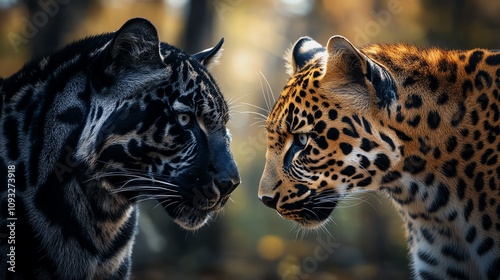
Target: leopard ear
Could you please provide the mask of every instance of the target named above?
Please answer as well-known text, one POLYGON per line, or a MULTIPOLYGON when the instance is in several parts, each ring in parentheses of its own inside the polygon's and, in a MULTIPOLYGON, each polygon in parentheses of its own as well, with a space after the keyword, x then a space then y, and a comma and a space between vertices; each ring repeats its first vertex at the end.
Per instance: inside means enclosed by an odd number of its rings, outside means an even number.
POLYGON ((394 80, 386 68, 368 57, 350 43, 346 38, 337 35, 330 38, 327 45, 328 57, 325 76, 330 81, 334 81, 332 86, 336 88, 336 92, 354 95, 355 98, 359 98, 358 103, 364 103, 363 107, 368 106, 371 100, 369 93, 372 92, 375 94, 375 99, 379 108, 388 107, 392 102, 398 98, 396 85, 394 80))
POLYGON ((213 65, 217 64, 219 61, 220 56, 222 55, 222 50, 223 52, 222 46, 224 42, 224 38, 220 38, 222 39, 217 43, 217 45, 212 48, 207 49, 192 55, 190 55, 201 63, 206 67, 209 68, 213 65))
POLYGON ((355 83, 360 85, 364 84, 367 62, 367 58, 343 36, 336 35, 330 38, 327 44, 328 57, 327 68, 327 75, 333 75, 335 80, 341 83, 348 84, 355 83))
POLYGON ((112 66, 114 71, 118 71, 124 68, 137 68, 146 67, 154 65, 159 65, 161 61, 159 46, 159 41, 157 31, 153 24, 147 20, 142 18, 136 18, 128 21, 116 32, 111 44, 109 51, 109 61, 112 66))
POLYGON ((306 65, 310 62, 313 61, 319 57, 326 57, 326 52, 324 47, 310 37, 301 37, 287 53, 286 56, 287 62, 287 73, 291 76, 298 72, 306 65))

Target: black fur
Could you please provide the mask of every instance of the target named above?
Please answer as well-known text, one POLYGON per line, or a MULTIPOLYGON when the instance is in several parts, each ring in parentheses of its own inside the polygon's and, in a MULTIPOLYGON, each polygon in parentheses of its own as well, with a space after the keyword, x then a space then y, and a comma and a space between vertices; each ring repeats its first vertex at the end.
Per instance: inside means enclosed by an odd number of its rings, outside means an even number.
POLYGON ((203 225, 211 213, 221 208, 240 181, 238 171, 229 149, 229 139, 225 126, 228 119, 228 107, 216 83, 205 67, 218 54, 222 41, 213 49, 191 56, 168 44, 159 42, 156 29, 145 19, 132 19, 116 32, 92 37, 76 42, 49 56, 33 60, 12 76, 1 81, 0 152, 0 179, 4 185, 12 172, 15 177, 15 209, 8 209, 8 190, 2 187, 0 195, 0 279, 126 279, 130 277, 131 253, 137 225, 137 202, 146 199, 157 199, 173 219, 185 229, 194 229, 203 225), (9 271, 8 255, 11 245, 15 251, 15 272, 9 271), (15 223, 15 244, 8 244, 9 229, 6 224, 15 223), (9 217, 9 210, 15 214, 9 217))

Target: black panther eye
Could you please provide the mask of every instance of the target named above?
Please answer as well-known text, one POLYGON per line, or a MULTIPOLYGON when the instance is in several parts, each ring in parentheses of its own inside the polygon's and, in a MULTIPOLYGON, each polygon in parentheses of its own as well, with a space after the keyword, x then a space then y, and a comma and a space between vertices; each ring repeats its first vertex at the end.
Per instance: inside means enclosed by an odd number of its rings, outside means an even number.
POLYGON ((186 126, 190 124, 191 120, 191 118, 189 114, 184 113, 180 113, 177 115, 177 119, 180 125, 182 126, 186 126))

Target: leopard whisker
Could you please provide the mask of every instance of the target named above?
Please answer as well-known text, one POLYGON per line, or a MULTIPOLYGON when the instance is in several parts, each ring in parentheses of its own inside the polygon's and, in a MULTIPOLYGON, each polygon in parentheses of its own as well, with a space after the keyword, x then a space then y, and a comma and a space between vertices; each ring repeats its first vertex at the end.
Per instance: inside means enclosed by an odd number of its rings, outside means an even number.
MULTIPOLYGON (((268 110, 259 106, 246 102, 242 102, 243 105, 245 105, 255 108, 264 112, 268 114, 269 112, 268 110)), ((267 119, 267 116, 266 117, 267 119)))
POLYGON ((251 114, 256 115, 259 119, 263 120, 267 120, 267 116, 261 113, 252 111, 242 111, 239 113, 247 114, 251 114))
POLYGON ((246 97, 250 95, 251 95, 251 93, 247 93, 247 94, 242 95, 235 98, 235 96, 232 96, 227 102, 229 107, 232 108, 233 108, 233 105, 241 100, 246 97))
MULTIPOLYGON (((269 105, 274 105, 276 102, 276 100, 271 86, 268 80, 260 70, 259 73, 266 83, 266 91, 265 91, 267 94, 267 101, 266 103, 268 108, 268 112, 270 112, 272 108, 273 107, 269 105), (271 102, 272 100, 272 104, 270 104, 271 102)), ((261 87, 263 91, 263 95, 264 93, 264 89, 262 83, 261 81, 261 83, 261 87)), ((260 81, 262 80, 259 78, 260 81)), ((264 96, 265 98, 265 95, 264 96)))

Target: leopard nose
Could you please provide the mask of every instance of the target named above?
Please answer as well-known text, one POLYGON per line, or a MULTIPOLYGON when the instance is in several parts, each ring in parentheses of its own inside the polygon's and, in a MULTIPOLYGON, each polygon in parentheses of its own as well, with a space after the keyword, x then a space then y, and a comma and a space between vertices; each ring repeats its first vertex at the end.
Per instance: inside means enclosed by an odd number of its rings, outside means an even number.
POLYGON ((276 210, 277 204, 279 198, 279 194, 277 194, 274 198, 272 197, 267 196, 263 196, 260 198, 263 203, 268 207, 276 210))

